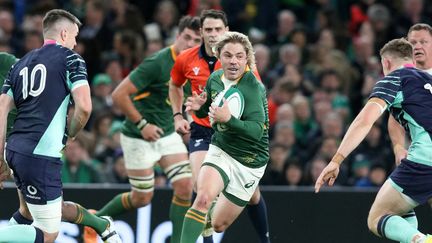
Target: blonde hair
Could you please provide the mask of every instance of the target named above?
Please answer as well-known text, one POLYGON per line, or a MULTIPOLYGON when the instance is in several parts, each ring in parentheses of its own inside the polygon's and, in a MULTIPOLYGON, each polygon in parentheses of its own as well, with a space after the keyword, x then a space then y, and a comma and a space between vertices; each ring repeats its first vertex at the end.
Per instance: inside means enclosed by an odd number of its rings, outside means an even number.
POLYGON ((241 33, 237 32, 233 32, 229 31, 220 37, 218 42, 215 46, 215 49, 216 57, 220 59, 220 53, 222 49, 226 44, 231 43, 237 43, 241 44, 244 48, 247 56, 247 63, 250 69, 255 69, 255 60, 254 51, 252 45, 247 36, 241 33))

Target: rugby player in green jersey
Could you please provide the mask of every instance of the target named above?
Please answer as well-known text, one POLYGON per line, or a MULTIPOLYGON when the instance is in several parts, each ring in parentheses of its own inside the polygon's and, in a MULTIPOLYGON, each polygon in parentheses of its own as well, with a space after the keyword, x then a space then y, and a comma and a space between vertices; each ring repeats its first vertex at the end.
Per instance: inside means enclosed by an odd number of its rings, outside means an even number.
MULTIPOLYGON (((0 87, 3 86, 4 81, 9 71, 13 64, 15 64, 18 60, 16 57, 10 54, 4 52, 0 52, 0 87)), ((7 122, 7 134, 9 134, 13 126, 13 121, 15 120, 16 114, 16 109, 12 109, 9 113, 8 115, 7 122)))
POLYGON ((201 37, 199 33, 200 21, 198 17, 185 16, 180 20, 178 33, 174 44, 159 51, 146 59, 122 81, 112 94, 113 101, 127 117, 123 125, 121 137, 121 144, 123 151, 128 175, 132 190, 118 195, 95 214, 102 215, 116 216, 128 210, 143 207, 150 203, 153 196, 154 184, 154 164, 158 162, 173 186, 174 191, 169 214, 174 227, 171 242, 179 242, 184 216, 191 204, 192 188, 191 171, 186 147, 181 137, 175 132, 171 106, 168 95, 168 83, 170 79, 170 72, 176 57, 182 50, 201 44, 201 37))
POLYGON ((210 217, 215 232, 223 232, 237 218, 249 201, 258 185, 259 181, 263 175, 269 158, 268 124, 268 112, 265 88, 255 75, 250 70, 254 68, 255 62, 253 50, 250 42, 246 36, 237 32, 226 32, 215 46, 216 55, 221 62, 222 69, 212 73, 207 82, 204 93, 200 95, 195 94, 186 101, 186 110, 193 110, 198 117, 209 116, 213 121, 212 125, 215 130, 211 143, 198 176, 197 185, 197 197, 192 206, 186 214, 183 226, 181 243, 192 243, 196 241, 205 226, 206 217, 210 217), (235 118, 231 113, 226 101, 221 108, 212 103, 217 95, 232 86, 236 87, 242 94, 244 98, 244 110, 240 119, 235 118), (216 204, 211 208, 212 201, 218 197, 216 204), (220 129, 219 124, 224 124, 224 129, 220 129))

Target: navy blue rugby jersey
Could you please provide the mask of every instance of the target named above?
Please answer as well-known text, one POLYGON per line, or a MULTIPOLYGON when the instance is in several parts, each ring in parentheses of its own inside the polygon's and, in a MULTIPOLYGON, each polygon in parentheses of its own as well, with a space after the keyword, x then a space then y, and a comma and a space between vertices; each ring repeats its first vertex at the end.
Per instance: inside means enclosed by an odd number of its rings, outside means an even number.
POLYGON ((30 52, 14 65, 10 71, 6 79, 1 92, 10 95, 13 99, 18 112, 13 129, 7 141, 7 148, 13 151, 29 155, 57 158, 61 158, 61 151, 67 139, 66 123, 67 117, 67 111, 70 100, 71 91, 83 85, 88 85, 87 76, 87 72, 85 62, 81 56, 70 49, 54 43, 50 43, 30 52))
POLYGON ((407 159, 411 161, 430 166, 432 166, 432 80, 432 76, 426 72, 412 67, 405 67, 392 72, 377 82, 369 98, 376 97, 385 100, 388 105, 388 109, 396 120, 401 124, 410 135, 412 141, 408 151, 407 159))

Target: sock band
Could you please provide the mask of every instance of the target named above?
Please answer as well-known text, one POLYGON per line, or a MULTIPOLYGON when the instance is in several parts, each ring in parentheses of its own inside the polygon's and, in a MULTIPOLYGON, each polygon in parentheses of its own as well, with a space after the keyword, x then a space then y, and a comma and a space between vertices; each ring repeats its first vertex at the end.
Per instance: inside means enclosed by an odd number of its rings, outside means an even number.
POLYGON ((132 209, 131 194, 130 192, 126 192, 121 195, 121 199, 123 207, 127 210, 128 210, 132 209))
POLYGON ((182 199, 175 195, 173 195, 172 202, 173 204, 183 207, 190 207, 191 205, 191 200, 186 200, 182 199))
POLYGON ((199 222, 200 223, 205 224, 206 214, 197 210, 191 208, 191 209, 188 210, 185 216, 186 217, 194 220, 199 222))
POLYGON ((394 216, 389 214, 387 215, 385 215, 381 217, 378 223, 377 228, 378 234, 385 238, 386 238, 385 232, 384 228, 385 230, 385 225, 390 217, 394 216))
POLYGON ((35 241, 35 243, 44 243, 44 235, 42 231, 43 230, 38 229, 40 228, 34 227, 36 232, 35 241))
POLYGON ((14 216, 12 216, 15 221, 19 224, 31 225, 33 221, 26 218, 18 211, 20 210, 18 210, 12 215, 14 216))
POLYGON ((76 203, 77 209, 77 215, 75 220, 74 221, 75 224, 81 224, 84 216, 83 211, 84 210, 81 205, 77 204, 76 203))

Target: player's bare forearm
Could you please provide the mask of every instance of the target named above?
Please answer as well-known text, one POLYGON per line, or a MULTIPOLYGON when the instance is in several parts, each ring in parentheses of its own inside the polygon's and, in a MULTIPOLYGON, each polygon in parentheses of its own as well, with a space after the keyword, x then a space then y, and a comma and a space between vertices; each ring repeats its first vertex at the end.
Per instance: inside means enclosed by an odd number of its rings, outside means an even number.
POLYGON ((76 136, 81 129, 85 126, 90 116, 90 114, 91 112, 84 110, 78 109, 76 108, 73 116, 70 122, 70 126, 68 130, 68 136, 72 138, 76 137, 76 136))
POLYGON ((347 157, 363 140, 369 132, 371 128, 374 123, 380 116, 382 112, 375 104, 367 103, 360 113, 357 116, 348 129, 338 149, 337 153, 341 154, 342 156, 347 157))
POLYGON ((113 92, 112 94, 112 98, 114 103, 130 121, 135 122, 133 123, 139 122, 142 117, 138 110, 135 107, 131 99, 130 100, 130 95, 137 93, 138 91, 136 88, 129 79, 130 78, 126 78, 113 92))
POLYGON ((68 131, 68 136, 72 138, 76 137, 78 133, 86 124, 90 116, 92 110, 92 106, 89 86, 88 85, 82 86, 72 91, 73 98, 75 103, 75 110, 73 115, 71 119, 68 131))
POLYGON ((169 84, 169 96, 172 108, 173 114, 175 114, 179 112, 182 112, 182 105, 184 97, 183 87, 182 86, 178 86, 172 83, 172 80, 169 84))

